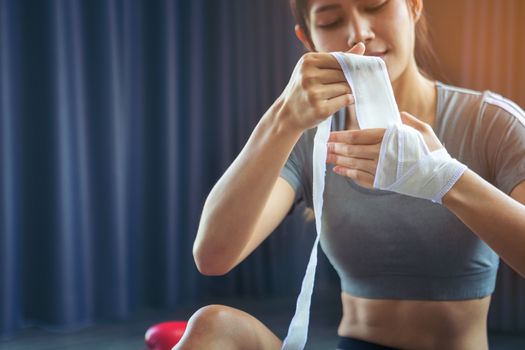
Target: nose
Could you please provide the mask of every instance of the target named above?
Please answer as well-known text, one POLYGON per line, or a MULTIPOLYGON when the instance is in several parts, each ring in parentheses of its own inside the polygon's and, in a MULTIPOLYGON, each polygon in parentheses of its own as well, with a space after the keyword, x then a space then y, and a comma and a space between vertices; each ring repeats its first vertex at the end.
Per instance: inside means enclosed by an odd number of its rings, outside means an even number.
POLYGON ((355 13, 350 16, 349 21, 348 35, 347 44, 349 48, 353 47, 356 43, 362 42, 366 44, 372 40, 375 36, 371 26, 370 20, 364 16, 358 13, 355 13))

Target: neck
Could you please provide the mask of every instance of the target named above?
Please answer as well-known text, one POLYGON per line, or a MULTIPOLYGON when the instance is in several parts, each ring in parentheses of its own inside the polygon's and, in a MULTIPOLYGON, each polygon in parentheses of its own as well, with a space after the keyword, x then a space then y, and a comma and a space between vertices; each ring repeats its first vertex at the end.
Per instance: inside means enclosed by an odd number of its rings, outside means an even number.
POLYGON ((406 111, 421 120, 432 125, 434 124, 436 105, 437 95, 434 82, 421 75, 414 61, 401 75, 399 78, 392 82, 392 86, 397 104, 400 111, 406 111))

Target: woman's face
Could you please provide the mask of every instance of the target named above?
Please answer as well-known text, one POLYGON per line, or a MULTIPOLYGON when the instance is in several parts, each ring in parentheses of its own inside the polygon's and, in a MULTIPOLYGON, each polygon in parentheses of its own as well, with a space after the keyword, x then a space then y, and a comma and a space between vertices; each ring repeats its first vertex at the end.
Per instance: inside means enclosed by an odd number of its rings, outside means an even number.
POLYGON ((419 14, 421 1, 409 0, 309 0, 308 5, 308 19, 311 40, 316 51, 346 51, 360 41, 364 43, 366 47, 365 55, 372 55, 381 57, 386 63, 391 80, 395 81, 412 63, 415 67, 414 50, 415 37, 414 20, 419 14))

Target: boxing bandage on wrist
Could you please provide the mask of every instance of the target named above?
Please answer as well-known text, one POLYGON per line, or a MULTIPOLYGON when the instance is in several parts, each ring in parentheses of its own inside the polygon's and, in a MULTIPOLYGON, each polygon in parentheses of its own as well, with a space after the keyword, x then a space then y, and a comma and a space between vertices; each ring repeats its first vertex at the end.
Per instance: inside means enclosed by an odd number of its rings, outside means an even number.
POLYGON ((390 191, 410 196, 426 199, 436 203, 442 204, 442 198, 448 192, 468 167, 452 158, 444 148, 431 152, 425 143, 422 136, 417 130, 402 124, 395 124, 386 129, 381 146, 373 187, 380 189, 390 191))

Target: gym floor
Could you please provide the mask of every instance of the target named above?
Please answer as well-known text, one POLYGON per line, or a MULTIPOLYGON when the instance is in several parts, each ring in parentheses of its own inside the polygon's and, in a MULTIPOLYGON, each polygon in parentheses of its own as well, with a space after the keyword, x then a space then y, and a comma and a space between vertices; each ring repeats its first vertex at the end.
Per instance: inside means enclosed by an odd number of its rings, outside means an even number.
MULTIPOLYGON (((0 341, 0 350, 100 350, 118 350, 145 349, 144 334, 147 328, 153 324, 165 321, 180 319, 186 319, 199 307, 207 304, 202 303, 198 305, 188 305, 173 311, 159 310, 143 310, 138 312, 125 322, 113 322, 84 328, 76 331, 64 333, 54 332, 33 328, 22 331, 14 338, 8 340, 0 341)), ((275 299, 262 298, 257 300, 222 300, 221 303, 241 309, 255 316, 266 324, 281 338, 285 336, 289 322, 292 316, 295 301, 289 298, 275 299)), ((309 338, 306 349, 315 350, 335 349, 337 338, 336 331, 338 320, 340 316, 339 301, 333 303, 320 301, 318 297, 314 297, 309 338)), ((525 334, 489 333, 490 350, 525 350, 525 334)))

